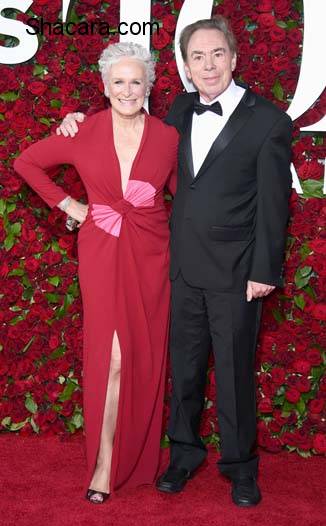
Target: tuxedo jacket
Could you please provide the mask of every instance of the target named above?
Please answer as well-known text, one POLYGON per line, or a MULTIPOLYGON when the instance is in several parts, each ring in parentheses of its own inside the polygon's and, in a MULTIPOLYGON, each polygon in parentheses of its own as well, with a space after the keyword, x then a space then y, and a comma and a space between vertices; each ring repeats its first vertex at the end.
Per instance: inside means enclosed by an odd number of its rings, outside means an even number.
POLYGON ((286 114, 270 102, 246 89, 240 102, 213 144, 195 178, 192 158, 191 135, 194 99, 199 93, 190 93, 177 96, 166 119, 167 123, 176 127, 181 135, 178 156, 178 184, 171 219, 171 267, 170 276, 173 281, 181 270, 185 280, 192 286, 219 291, 239 292, 245 290, 247 280, 278 286, 282 286, 282 268, 288 212, 288 202, 291 189, 291 174, 290 170, 291 152, 292 121, 286 114))

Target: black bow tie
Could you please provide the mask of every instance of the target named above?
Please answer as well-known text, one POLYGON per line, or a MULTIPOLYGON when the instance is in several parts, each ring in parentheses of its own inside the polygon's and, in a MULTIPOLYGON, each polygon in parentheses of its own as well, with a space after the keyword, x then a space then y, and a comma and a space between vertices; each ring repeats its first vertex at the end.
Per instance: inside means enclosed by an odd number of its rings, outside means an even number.
POLYGON ((223 115, 222 109, 221 105, 219 101, 217 101, 211 105, 202 104, 199 100, 195 100, 194 105, 194 111, 199 115, 207 111, 211 111, 221 116, 223 115))

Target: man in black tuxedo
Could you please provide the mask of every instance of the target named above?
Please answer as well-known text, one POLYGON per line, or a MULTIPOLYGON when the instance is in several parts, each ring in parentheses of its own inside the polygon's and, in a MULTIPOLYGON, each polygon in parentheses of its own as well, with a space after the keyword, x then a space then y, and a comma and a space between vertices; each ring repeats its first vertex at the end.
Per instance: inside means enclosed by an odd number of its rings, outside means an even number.
MULTIPOLYGON (((171 358, 173 389, 168 433, 171 444, 170 468, 156 481, 158 490, 173 493, 182 490, 206 457, 207 451, 199 435, 200 419, 204 404, 204 397, 209 351, 213 349, 216 364, 217 406, 221 440, 221 458, 218 463, 220 471, 232 480, 232 501, 239 506, 253 506, 262 499, 257 483, 258 456, 255 451, 256 421, 254 367, 256 343, 263 297, 282 284, 281 276, 291 181, 290 165, 292 124, 290 118, 270 102, 235 83, 231 78, 236 65, 236 43, 226 19, 219 17, 199 21, 186 27, 181 34, 180 44, 187 75, 199 92, 177 96, 165 121, 178 128, 180 135, 178 187, 174 201, 171 222, 171 279, 172 283, 171 358)), ((67 116, 61 128, 62 133, 74 135, 78 130, 76 122, 85 118, 80 113, 67 116)))
POLYGON ((214 353, 217 390, 217 408, 221 440, 221 458, 218 463, 220 471, 232 480, 232 499, 239 506, 252 506, 262 499, 256 480, 258 457, 254 450, 256 431, 254 364, 256 343, 263 297, 282 284, 281 275, 291 182, 290 164, 292 123, 289 117, 270 102, 233 82, 232 75, 236 65, 236 42, 226 20, 222 17, 199 21, 186 27, 181 34, 180 45, 187 75, 199 92, 177 95, 166 120, 180 131, 178 188, 174 201, 171 222, 171 265, 172 297, 171 341, 170 346, 173 389, 168 433, 171 444, 170 468, 157 480, 157 489, 168 492, 179 492, 208 454, 199 434, 200 419, 203 408, 208 358, 211 347, 214 353))

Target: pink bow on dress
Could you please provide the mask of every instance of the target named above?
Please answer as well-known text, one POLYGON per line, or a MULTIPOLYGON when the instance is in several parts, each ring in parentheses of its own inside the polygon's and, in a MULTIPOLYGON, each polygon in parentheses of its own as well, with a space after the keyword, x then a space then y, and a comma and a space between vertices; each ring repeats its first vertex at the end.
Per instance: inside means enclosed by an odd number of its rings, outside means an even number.
POLYGON ((130 210, 135 207, 153 207, 156 190, 150 183, 136 180, 130 180, 127 185, 126 192, 123 199, 114 204, 115 209, 107 205, 93 204, 91 213, 94 220, 95 224, 106 232, 116 237, 119 237, 122 223, 122 219, 124 215, 127 215, 130 210))

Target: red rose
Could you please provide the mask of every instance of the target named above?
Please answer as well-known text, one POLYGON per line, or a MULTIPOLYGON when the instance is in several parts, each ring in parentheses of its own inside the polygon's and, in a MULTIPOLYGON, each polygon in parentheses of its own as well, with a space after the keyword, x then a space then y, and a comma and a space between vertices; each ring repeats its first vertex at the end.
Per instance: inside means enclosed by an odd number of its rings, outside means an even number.
POLYGON ((40 96, 44 94, 47 89, 47 85, 44 83, 40 81, 33 81, 28 85, 28 89, 33 95, 38 96, 40 96))
POLYGON ((326 304, 324 303, 318 303, 320 304, 316 304, 311 310, 311 315, 315 318, 319 320, 326 321, 326 304))
POLYGON ((168 77, 164 76, 163 76, 159 78, 158 79, 156 83, 156 88, 161 91, 164 90, 169 89, 171 85, 170 79, 168 77))
POLYGON ((275 384, 279 386, 283 384, 284 384, 286 375, 285 376, 285 372, 283 369, 276 367, 272 369, 271 374, 274 385, 275 384))
POLYGON ((36 272, 40 265, 40 260, 38 260, 33 257, 29 257, 25 259, 24 265, 26 269, 27 270, 31 272, 36 272))
POLYGON ((298 402, 300 398, 301 394, 298 390, 293 388, 290 388, 286 391, 285 396, 285 397, 289 402, 294 404, 298 402))
POLYGON ((289 30, 288 35, 289 40, 296 44, 300 44, 302 43, 303 35, 302 30, 301 30, 297 28, 292 28, 294 29, 289 30))
POLYGON ((51 335, 49 339, 49 348, 52 350, 56 349, 59 345, 60 344, 60 340, 58 336, 59 335, 51 335))
POLYGON ((321 353, 320 353, 319 349, 315 348, 311 348, 313 349, 309 349, 306 354, 307 359, 311 365, 316 366, 320 365, 322 361, 321 353))
POLYGON ((323 165, 314 160, 311 161, 306 161, 299 167, 298 172, 299 177, 304 180, 309 179, 315 179, 317 180, 322 178, 323 176, 323 165))
POLYGON ((275 42, 280 42, 284 41, 286 37, 286 33, 284 29, 277 26, 275 26, 275 27, 271 29, 270 34, 271 40, 275 42))
POLYGON ((313 447, 317 453, 321 453, 322 454, 326 453, 326 437, 325 435, 321 433, 318 433, 314 436, 313 441, 313 447))
POLYGON ((282 19, 289 15, 291 7, 291 5, 290 0, 274 0, 274 9, 275 11, 282 19))
POLYGON ((308 379, 303 377, 298 377, 296 383, 296 387, 301 393, 305 393, 309 392, 311 388, 311 384, 309 380, 308 379))
POLYGON ((310 247, 314 252, 315 253, 324 256, 326 256, 326 239, 322 239, 318 238, 308 242, 310 247))
POLYGON ((271 12, 273 7, 272 0, 260 0, 258 3, 257 7, 257 11, 260 12, 271 12))
POLYGON ((287 71, 289 67, 290 63, 289 58, 286 56, 278 56, 272 58, 272 65, 273 69, 277 72, 283 71, 287 71))
POLYGON ((183 0, 173 0, 174 8, 174 9, 178 11, 181 10, 183 4, 183 0))
POLYGON ((152 42, 153 48, 158 50, 162 49, 168 45, 171 41, 171 36, 163 29, 159 29, 159 31, 155 32, 152 37, 152 42))
POLYGON ((266 397, 265 397, 258 403, 258 411, 262 413, 271 413, 273 409, 271 399, 266 397))
POLYGON ((273 27, 275 24, 275 19, 273 15, 271 14, 264 13, 259 15, 258 16, 257 18, 259 23, 262 27, 264 29, 273 27))
POLYGON ((161 4, 155 3, 157 4, 152 5, 152 14, 153 18, 162 19, 163 16, 165 12, 165 10, 161 4))
POLYGON ((309 405, 309 409, 311 413, 318 414, 322 412, 324 408, 325 402, 325 400, 321 399, 316 399, 314 400, 310 400, 309 405))
POLYGON ((163 28, 170 33, 174 31, 176 27, 176 18, 172 15, 167 15, 162 18, 163 26, 163 28))
POLYGON ((311 368, 311 364, 309 361, 302 359, 299 359, 295 360, 292 367, 293 371, 297 372, 301 374, 307 374, 309 373, 311 368))

